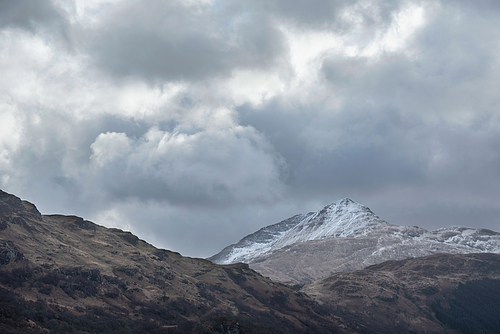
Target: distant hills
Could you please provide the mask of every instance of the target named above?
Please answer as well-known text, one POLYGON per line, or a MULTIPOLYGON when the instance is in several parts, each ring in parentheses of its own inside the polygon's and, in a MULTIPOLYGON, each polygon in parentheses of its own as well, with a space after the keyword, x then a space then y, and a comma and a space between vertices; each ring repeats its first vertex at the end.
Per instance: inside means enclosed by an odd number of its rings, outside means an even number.
POLYGON ((283 221, 263 228, 256 232, 245 237, 238 242, 225 248, 219 253, 208 259, 219 264, 228 264, 240 262, 247 263, 254 269, 264 275, 281 282, 305 283, 324 277, 333 273, 364 268, 368 266, 390 260, 398 260, 441 253, 456 254, 464 254, 488 252, 493 253, 500 253, 500 233, 485 229, 474 229, 463 227, 446 227, 431 232, 415 226, 402 226, 389 224, 377 216, 367 207, 346 198, 329 205, 318 211, 294 216, 283 221))
MULTIPOLYGON (((388 261, 357 270, 334 273, 318 280, 312 280, 303 286, 281 284, 263 276, 242 263, 219 265, 206 260, 184 257, 177 253, 156 248, 129 232, 100 226, 77 216, 42 215, 33 204, 0 190, 0 333, 211 333, 232 334, 255 333, 444 333, 498 333, 500 296, 500 255, 488 253, 472 254, 440 254, 397 261, 388 261)), ((491 247, 499 234, 488 230, 450 229, 447 234, 390 225, 378 218, 367 208, 348 200, 342 200, 318 212, 294 217, 271 228, 266 228, 247 238, 248 245, 267 245, 269 250, 259 254, 254 261, 301 245, 305 247, 330 240, 344 240, 346 253, 353 252, 352 241, 374 239, 376 235, 383 237, 389 231, 400 238, 429 239, 434 235, 437 243, 466 247, 491 247)), ((321 270, 325 272, 336 269, 326 261, 321 270)), ((359 249, 368 248, 361 241, 359 249)))

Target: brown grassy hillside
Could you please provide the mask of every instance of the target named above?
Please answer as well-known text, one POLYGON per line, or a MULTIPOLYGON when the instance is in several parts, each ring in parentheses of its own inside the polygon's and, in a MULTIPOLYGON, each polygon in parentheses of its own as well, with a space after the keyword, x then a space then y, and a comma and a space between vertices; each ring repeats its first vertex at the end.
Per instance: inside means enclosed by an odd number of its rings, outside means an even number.
POLYGON ((37 309, 37 315, 24 309, 24 324, 11 324, 12 329, 29 324, 30 330, 45 329, 64 332, 63 328, 92 332, 114 331, 113 327, 99 326, 99 319, 106 318, 109 323, 125 321, 122 328, 139 328, 146 332, 224 332, 231 330, 243 333, 338 332, 338 323, 328 316, 328 311, 320 307, 305 295, 264 277, 242 264, 224 266, 216 265, 207 260, 184 257, 177 253, 156 248, 128 232, 103 227, 75 216, 41 215, 34 205, 9 194, 0 192, 0 287, 13 293, 11 302, 21 308, 37 309), (86 325, 78 325, 78 319, 86 325))

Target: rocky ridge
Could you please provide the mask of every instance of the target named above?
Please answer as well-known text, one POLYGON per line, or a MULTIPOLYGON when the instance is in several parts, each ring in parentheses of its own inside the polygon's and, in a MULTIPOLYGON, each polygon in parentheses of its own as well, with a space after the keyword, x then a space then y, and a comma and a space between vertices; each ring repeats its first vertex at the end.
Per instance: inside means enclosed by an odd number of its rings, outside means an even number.
POLYGON ((265 227, 256 232, 245 237, 237 243, 224 248, 221 252, 208 259, 219 264, 225 264, 241 262, 250 263, 259 257, 294 243, 331 237, 346 237, 365 234, 378 226, 388 224, 370 211, 370 209, 349 199, 345 198, 329 205, 318 211, 305 214, 299 214, 275 224, 265 227))

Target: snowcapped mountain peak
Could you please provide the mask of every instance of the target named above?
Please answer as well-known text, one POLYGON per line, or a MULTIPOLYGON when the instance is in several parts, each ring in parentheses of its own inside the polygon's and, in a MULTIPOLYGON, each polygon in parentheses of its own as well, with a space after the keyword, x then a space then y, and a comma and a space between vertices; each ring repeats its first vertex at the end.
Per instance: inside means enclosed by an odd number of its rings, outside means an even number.
POLYGON ((323 213, 328 212, 329 214, 340 215, 364 212, 370 214, 374 215, 372 211, 367 207, 359 203, 355 202, 349 198, 345 198, 338 201, 332 203, 326 206, 316 213, 323 213))
POLYGON ((294 243, 333 237, 352 237, 368 233, 380 226, 388 225, 388 223, 378 217, 367 207, 355 202, 348 198, 344 198, 325 207, 306 218, 290 230, 278 241, 273 245, 272 249, 278 249, 294 243))
POLYGON ((373 212, 366 206, 359 203, 355 202, 349 198, 344 198, 325 207, 325 209, 331 208, 335 208, 339 213, 341 211, 345 213, 350 212, 364 212, 373 214, 373 212))
POLYGON ((352 199, 348 198, 344 198, 340 200, 331 204, 331 205, 335 204, 347 206, 348 205, 355 204, 355 203, 352 199))
POLYGON ((256 232, 245 237, 237 243, 227 247, 209 259, 214 262, 224 264, 239 262, 244 262, 248 263, 260 256, 293 243, 332 237, 344 237, 360 235, 371 231, 379 225, 389 225, 377 216, 367 207, 355 202, 349 198, 345 198, 328 205, 318 211, 294 216, 280 222, 263 228, 256 232))

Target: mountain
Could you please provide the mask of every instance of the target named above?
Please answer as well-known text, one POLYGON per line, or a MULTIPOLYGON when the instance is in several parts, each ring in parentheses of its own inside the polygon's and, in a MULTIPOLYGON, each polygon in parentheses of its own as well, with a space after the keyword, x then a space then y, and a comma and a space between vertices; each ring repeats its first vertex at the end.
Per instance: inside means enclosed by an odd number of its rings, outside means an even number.
POLYGON ((130 233, 117 229, 103 227, 76 216, 41 215, 34 205, 0 190, 0 333, 205 333, 341 333, 340 321, 328 316, 328 312, 307 296, 262 276, 244 264, 218 265, 206 260, 184 257, 172 251, 158 249, 130 233))
POLYGON ((366 206, 356 203, 349 199, 343 199, 327 206, 317 212, 294 216, 277 224, 266 227, 244 238, 236 244, 227 247, 209 259, 215 263, 226 264, 240 262, 249 263, 251 268, 276 281, 298 283, 303 284, 329 275, 335 272, 361 269, 367 266, 390 260, 400 260, 411 257, 420 257, 437 253, 464 254, 484 252, 500 253, 500 233, 485 229, 474 229, 462 227, 447 227, 430 232, 422 228, 411 226, 401 226, 389 224, 377 216, 366 206))
POLYGON ((227 264, 240 262, 251 263, 260 256, 294 243, 331 237, 345 237, 366 232, 379 225, 387 225, 387 223, 372 213, 370 209, 354 202, 350 199, 346 198, 327 206, 317 212, 311 212, 307 214, 299 214, 275 224, 263 228, 256 232, 245 237, 236 244, 230 245, 217 254, 208 259, 219 264, 227 264))

